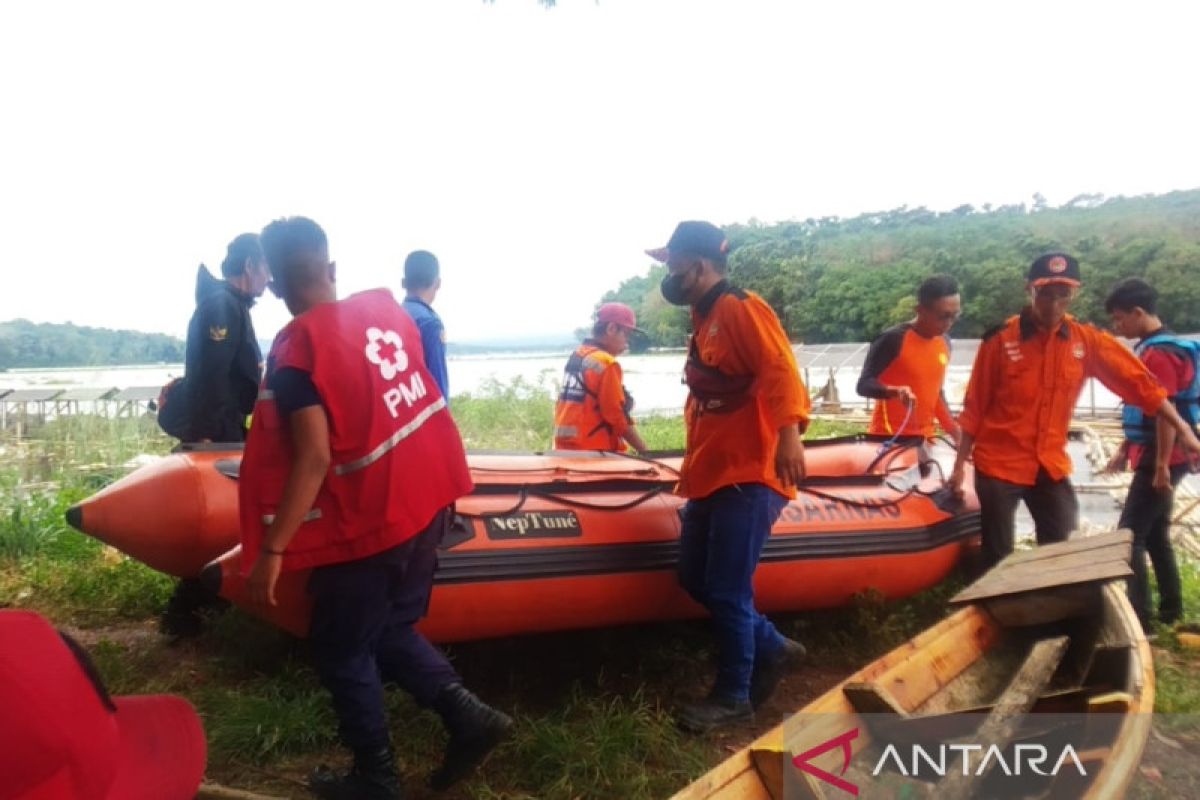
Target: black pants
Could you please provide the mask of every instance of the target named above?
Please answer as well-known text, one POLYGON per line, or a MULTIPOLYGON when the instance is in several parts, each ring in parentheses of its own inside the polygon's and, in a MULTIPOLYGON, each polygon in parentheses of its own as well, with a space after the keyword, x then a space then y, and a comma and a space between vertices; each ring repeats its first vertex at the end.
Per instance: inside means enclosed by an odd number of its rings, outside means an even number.
POLYGON ((1078 525, 1078 501, 1068 479, 1054 480, 1040 467, 1034 485, 1028 486, 1012 483, 977 472, 975 476, 975 488, 980 503, 983 567, 988 570, 1014 550, 1015 513, 1019 502, 1024 501, 1034 521, 1038 545, 1066 540, 1078 525))
POLYGON ((1127 581, 1130 601, 1144 628, 1148 628, 1151 617, 1150 587, 1146 567, 1146 555, 1149 554, 1157 581, 1159 594, 1159 617, 1165 622, 1174 622, 1182 616, 1182 592, 1179 572, 1169 535, 1170 522, 1173 505, 1173 490, 1188 472, 1188 464, 1171 466, 1172 493, 1162 493, 1153 488, 1153 467, 1135 469, 1118 527, 1130 529, 1133 533, 1132 562, 1133 576, 1127 581))
POLYGON ((449 519, 449 511, 441 511, 421 533, 398 546, 365 559, 314 568, 308 584, 314 603, 309 639, 317 671, 323 686, 331 693, 342 741, 351 749, 376 749, 389 743, 382 682, 394 682, 412 695, 419 705, 429 707, 442 688, 461 679, 443 654, 412 627, 427 611, 437 559, 437 549, 449 519))

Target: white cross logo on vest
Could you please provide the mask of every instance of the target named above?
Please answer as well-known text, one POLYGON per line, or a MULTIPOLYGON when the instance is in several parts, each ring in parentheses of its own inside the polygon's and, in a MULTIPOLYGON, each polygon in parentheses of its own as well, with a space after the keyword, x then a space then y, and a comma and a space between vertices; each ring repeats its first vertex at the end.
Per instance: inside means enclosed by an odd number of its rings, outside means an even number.
POLYGON ((382 331, 376 327, 371 327, 366 330, 367 344, 364 351, 368 360, 379 367, 382 377, 387 381, 391 381, 399 374, 407 370, 409 359, 399 335, 393 330, 382 331))

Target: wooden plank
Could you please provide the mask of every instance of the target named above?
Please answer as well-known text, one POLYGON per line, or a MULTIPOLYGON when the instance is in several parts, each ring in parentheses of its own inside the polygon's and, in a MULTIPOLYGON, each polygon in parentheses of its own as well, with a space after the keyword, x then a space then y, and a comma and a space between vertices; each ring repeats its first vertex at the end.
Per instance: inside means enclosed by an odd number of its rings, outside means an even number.
POLYGON ((1102 562, 1089 562, 1053 570, 1034 570, 1000 579, 985 584, 980 582, 969 587, 950 600, 951 604, 963 604, 997 596, 1090 582, 1098 582, 1128 577, 1133 574, 1127 558, 1102 562))
POLYGON ((1089 551, 1094 549, 1121 544, 1132 544, 1132 532, 1127 529, 1120 529, 1116 531, 1096 535, 1075 537, 1062 542, 1038 546, 1030 550, 1013 553, 1003 559, 996 568, 1008 567, 1057 555, 1089 551))
POLYGON ((1114 543, 1102 547, 1076 552, 1052 552, 1042 558, 1007 566, 1002 569, 998 567, 985 575, 981 580, 993 580, 1006 576, 1015 571, 1026 571, 1032 569, 1057 569, 1064 563, 1076 563, 1088 560, 1104 561, 1116 559, 1128 560, 1131 553, 1131 546, 1127 543, 1114 543))
MULTIPOLYGON (((994 710, 980 728, 976 740, 985 752, 993 745, 1003 749, 1014 736, 1021 717, 1031 709, 1049 682, 1067 648, 1069 640, 1066 636, 1037 641, 1016 676, 1002 695, 994 710)), ((956 767, 949 769, 947 777, 938 783, 936 796, 950 800, 962 800, 973 795, 973 789, 984 780, 994 763, 989 761, 988 768, 977 774, 965 774, 956 767)))
POLYGON ((1096 613, 1102 606, 1101 584, 1086 583, 1072 586, 1059 587, 982 599, 980 603, 1005 627, 1024 627, 1091 615, 1096 613))
POLYGON ((1098 695, 1088 700, 1088 713, 1128 713, 1135 704, 1135 700, 1132 695, 1126 692, 1111 692, 1098 695))
POLYGON ((903 717, 907 716, 907 712, 885 688, 873 682, 856 682, 846 684, 843 688, 843 693, 858 714, 893 714, 903 717))
MULTIPOLYGON (((772 800, 785 800, 785 767, 788 759, 778 752, 765 750, 751 750, 750 759, 758 775, 759 780, 767 794, 772 800)), ((810 788, 806 784, 801 787, 803 795, 814 800, 823 800, 823 795, 816 786, 816 794, 805 790, 810 788)))

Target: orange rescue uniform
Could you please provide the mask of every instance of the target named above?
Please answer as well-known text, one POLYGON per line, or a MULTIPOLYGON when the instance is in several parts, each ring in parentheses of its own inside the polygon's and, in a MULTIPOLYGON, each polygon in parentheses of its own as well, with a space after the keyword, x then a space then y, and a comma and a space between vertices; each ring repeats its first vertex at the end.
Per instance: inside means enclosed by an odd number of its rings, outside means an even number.
POLYGON ((795 498, 795 488, 785 488, 776 475, 774 461, 781 427, 795 424, 803 433, 809 421, 810 401, 786 335, 772 308, 757 294, 737 289, 722 280, 692 310, 692 351, 703 365, 733 378, 751 378, 748 401, 726 411, 709 411, 693 386, 685 407, 687 446, 676 493, 691 499, 704 498, 720 488, 740 483, 762 483, 785 497, 795 498))
POLYGON ((1167 395, 1141 361, 1114 337, 1067 315, 1054 333, 1039 329, 1027 309, 984 337, 975 361, 959 422, 964 433, 974 437, 974 460, 977 472, 1015 484, 1033 486, 1040 466, 1056 482, 1070 475, 1073 466, 1066 450, 1067 436, 1074 409, 1085 380, 1095 377, 1124 401, 1138 406, 1150 416, 1156 413, 1167 395))
POLYGON ((572 355, 565 370, 563 388, 556 405, 555 418, 554 445, 556 449, 623 451, 627 449, 623 439, 631 424, 627 409, 628 398, 622 382, 623 376, 622 369, 614 356, 597 346, 593 340, 586 340, 572 355))
POLYGON ((889 329, 872 342, 857 388, 858 394, 877 400, 868 433, 891 436, 895 434, 931 437, 935 434, 935 419, 947 430, 954 428, 954 422, 943 393, 943 383, 950 355, 949 337, 942 335, 927 338, 916 331, 912 323, 908 322, 889 329), (909 414, 909 408, 900 398, 891 396, 886 387, 907 385, 916 396, 916 403, 909 414))

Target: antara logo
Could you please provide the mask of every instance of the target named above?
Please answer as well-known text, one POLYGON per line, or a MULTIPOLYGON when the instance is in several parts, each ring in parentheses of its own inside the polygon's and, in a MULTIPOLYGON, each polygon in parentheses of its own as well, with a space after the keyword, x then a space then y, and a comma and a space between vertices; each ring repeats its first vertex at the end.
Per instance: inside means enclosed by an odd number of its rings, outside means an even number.
MULTIPOLYGON (((1043 776, 1057 776, 1064 767, 1073 767, 1081 777, 1088 775, 1073 745, 1066 744, 1052 762, 1049 750, 1042 744, 1015 744, 1009 754, 994 744, 986 747, 980 744, 944 744, 928 747, 913 743, 907 761, 895 744, 887 744, 871 772, 871 777, 877 777, 890 765, 894 771, 906 777, 944 777, 955 768, 955 763, 960 756, 962 775, 982 775, 992 767, 996 767, 1008 777, 1032 774, 1043 776)), ((793 757, 792 762, 796 768, 855 797, 859 796, 859 787, 843 777, 849 768, 853 754, 851 743, 859 737, 860 729, 854 728, 793 757), (813 764, 813 760, 834 749, 840 749, 843 763, 840 772, 836 775, 813 764)))
POLYGON ((855 728, 795 756, 791 761, 798 769, 855 796, 859 794, 858 786, 839 776, 844 776, 849 766, 852 755, 850 743, 859 737, 859 729, 855 728), (812 764, 812 760, 835 748, 841 748, 843 759, 843 765, 839 775, 835 775, 812 764))
POLYGON ((945 777, 959 754, 962 758, 961 770, 963 775, 982 775, 994 764, 1007 776, 1020 776, 1024 765, 1030 773, 1042 776, 1056 776, 1069 760, 1083 777, 1087 773, 1072 745, 1066 744, 1048 772, 1041 768, 1049 759, 1049 751, 1042 744, 1015 744, 1007 760, 1004 751, 994 743, 986 748, 980 744, 944 744, 930 750, 916 743, 911 746, 911 758, 907 765, 894 745, 888 744, 872 772, 876 777, 890 760, 898 772, 907 777, 935 775, 945 777), (977 768, 971 771, 972 753, 982 753, 977 768))

